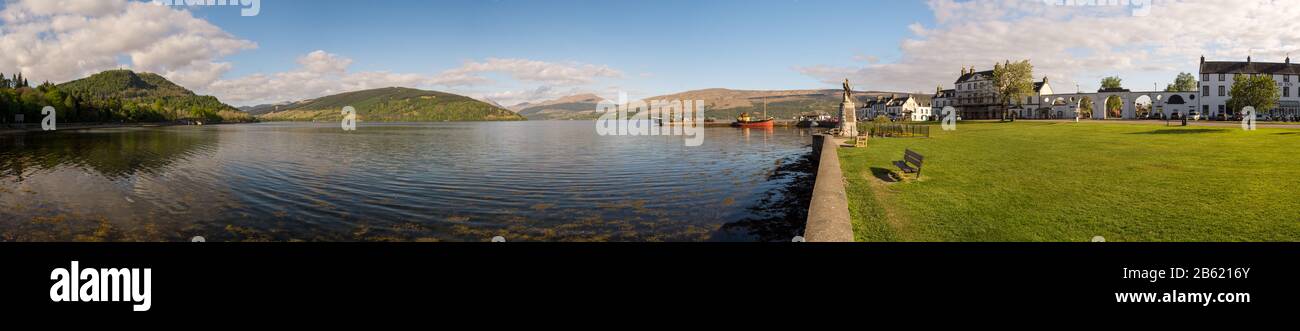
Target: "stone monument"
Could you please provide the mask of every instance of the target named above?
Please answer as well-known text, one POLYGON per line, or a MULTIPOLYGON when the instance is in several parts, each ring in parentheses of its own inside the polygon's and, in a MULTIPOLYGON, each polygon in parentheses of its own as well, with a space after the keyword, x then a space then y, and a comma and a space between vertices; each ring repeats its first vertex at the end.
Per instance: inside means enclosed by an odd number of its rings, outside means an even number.
POLYGON ((840 133, 841 137, 855 137, 859 134, 856 125, 856 106, 853 100, 852 93, 852 88, 847 78, 843 85, 844 91, 844 97, 841 106, 841 110, 840 133))

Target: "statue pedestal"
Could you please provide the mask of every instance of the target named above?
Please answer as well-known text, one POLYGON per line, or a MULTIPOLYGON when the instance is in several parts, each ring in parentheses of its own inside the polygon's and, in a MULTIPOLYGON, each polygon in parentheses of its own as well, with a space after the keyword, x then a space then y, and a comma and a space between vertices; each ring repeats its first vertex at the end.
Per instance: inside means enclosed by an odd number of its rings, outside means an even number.
POLYGON ((845 100, 841 106, 841 110, 840 133, 841 137, 854 137, 858 136, 858 131, 856 125, 856 105, 851 101, 845 100))

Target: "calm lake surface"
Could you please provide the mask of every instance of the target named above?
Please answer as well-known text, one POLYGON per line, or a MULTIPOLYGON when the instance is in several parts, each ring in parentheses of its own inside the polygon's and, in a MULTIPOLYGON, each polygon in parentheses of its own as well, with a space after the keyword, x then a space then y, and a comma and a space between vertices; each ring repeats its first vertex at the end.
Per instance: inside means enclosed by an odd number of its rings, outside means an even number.
POLYGON ((354 132, 343 132, 337 124, 281 123, 187 127, 97 129, 48 133, 0 134, 0 241, 187 241, 195 235, 213 241, 486 241, 497 235, 512 241, 784 241, 802 232, 806 197, 798 196, 811 186, 806 156, 811 150, 808 129, 745 130, 729 128, 706 128, 704 146, 686 147, 681 136, 629 137, 597 136, 594 122, 515 122, 489 123, 363 124, 354 132))

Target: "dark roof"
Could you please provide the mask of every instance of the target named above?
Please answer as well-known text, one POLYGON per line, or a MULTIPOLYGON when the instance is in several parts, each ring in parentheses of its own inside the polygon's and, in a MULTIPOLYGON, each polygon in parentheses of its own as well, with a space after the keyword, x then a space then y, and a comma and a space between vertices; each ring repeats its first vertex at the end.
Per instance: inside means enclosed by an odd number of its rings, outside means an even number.
POLYGON ((954 83, 958 84, 963 83, 981 76, 988 78, 988 77, 992 77, 994 71, 990 70, 978 72, 964 74, 954 83))
POLYGON ((1036 92, 1041 92, 1042 87, 1045 85, 1046 85, 1047 81, 1041 81, 1043 82, 1038 82, 1034 83, 1034 85, 1033 90, 1036 92))
POLYGON ((955 97, 956 93, 956 89, 948 89, 946 90, 942 90, 937 93, 932 97, 934 98, 950 98, 955 97))
POLYGON ((1300 74, 1300 64, 1286 63, 1250 62, 1202 62, 1200 72, 1204 74, 1300 74))
POLYGON ((1131 92, 1131 90, 1122 88, 1106 88, 1104 89, 1099 89, 1098 92, 1101 93, 1108 93, 1127 92, 1131 92))

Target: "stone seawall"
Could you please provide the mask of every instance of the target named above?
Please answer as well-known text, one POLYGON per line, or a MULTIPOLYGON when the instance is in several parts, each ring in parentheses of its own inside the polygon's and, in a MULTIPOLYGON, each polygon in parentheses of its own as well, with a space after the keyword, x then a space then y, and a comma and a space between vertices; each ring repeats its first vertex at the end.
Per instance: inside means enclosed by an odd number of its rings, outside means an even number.
POLYGON ((841 168, 837 150, 838 144, 834 137, 823 135, 814 135, 813 151, 818 162, 815 184, 811 201, 804 237, 808 242, 854 242, 853 228, 848 208, 848 200, 845 188, 845 182, 841 168))

